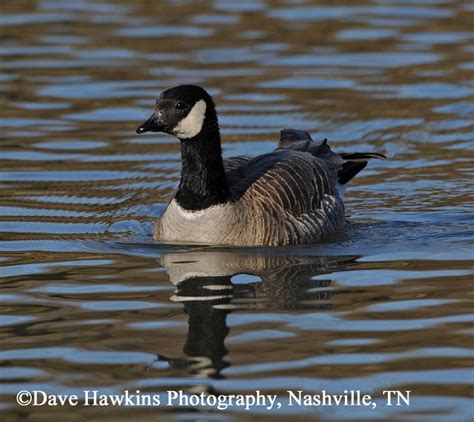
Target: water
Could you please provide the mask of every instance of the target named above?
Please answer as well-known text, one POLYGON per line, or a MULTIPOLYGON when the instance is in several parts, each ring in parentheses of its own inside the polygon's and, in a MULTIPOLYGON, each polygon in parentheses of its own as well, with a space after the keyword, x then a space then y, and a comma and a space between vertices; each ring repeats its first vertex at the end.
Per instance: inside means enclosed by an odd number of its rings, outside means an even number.
POLYGON ((39 0, 35 2, 6 2, 2 5, 0 81, 1 92, 0 194, 1 406, 5 419, 124 420, 130 418, 176 420, 293 420, 357 420, 466 421, 472 419, 472 304, 467 294, 472 278, 472 161, 474 98, 473 5, 467 1, 355 1, 335 4, 303 1, 91 1, 39 0), (308 129, 317 140, 327 137, 338 151, 371 150, 385 153, 390 159, 374 161, 352 185, 348 195, 349 222, 345 229, 313 248, 238 249, 161 245, 151 240, 152 223, 162 211, 179 178, 179 144, 172 138, 159 134, 135 135, 135 127, 147 117, 160 90, 184 82, 207 86, 219 107, 225 155, 264 153, 273 149, 281 127, 308 129), (84 394, 83 390, 97 390, 102 394, 120 394, 125 391, 164 395, 167 390, 224 394, 252 394, 255 390, 278 395, 282 407, 269 413, 259 406, 246 411, 235 404, 224 411, 196 406, 167 407, 19 406, 14 397, 21 390, 43 390, 50 394, 84 394), (373 397, 377 408, 333 406, 306 407, 288 406, 288 390, 317 394, 358 390, 373 397), (386 406, 383 390, 411 390, 411 406, 386 406))

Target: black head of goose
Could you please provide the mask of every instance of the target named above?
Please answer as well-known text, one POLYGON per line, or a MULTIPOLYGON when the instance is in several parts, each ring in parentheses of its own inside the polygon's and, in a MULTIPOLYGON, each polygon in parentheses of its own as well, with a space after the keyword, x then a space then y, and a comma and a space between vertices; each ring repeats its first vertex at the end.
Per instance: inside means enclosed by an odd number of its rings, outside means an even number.
POLYGON ((182 164, 180 183, 175 194, 155 225, 154 239, 178 243, 196 242, 206 244, 223 244, 245 246, 271 246, 315 243, 331 232, 337 230, 344 222, 343 186, 367 165, 367 160, 371 158, 383 158, 382 154, 368 153, 338 154, 332 151, 326 141, 316 143, 305 130, 282 129, 278 148, 272 152, 255 157, 240 156, 222 159, 218 118, 213 100, 203 88, 192 85, 183 85, 163 91, 156 103, 152 116, 137 128, 137 134, 149 131, 164 132, 175 136, 180 140, 182 164))

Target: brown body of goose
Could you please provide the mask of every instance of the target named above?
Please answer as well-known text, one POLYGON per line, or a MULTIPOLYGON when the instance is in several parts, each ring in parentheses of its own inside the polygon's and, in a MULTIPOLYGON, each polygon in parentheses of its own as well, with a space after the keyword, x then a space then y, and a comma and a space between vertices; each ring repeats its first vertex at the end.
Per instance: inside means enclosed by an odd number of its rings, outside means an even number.
POLYGON ((222 160, 219 131, 215 107, 209 95, 200 87, 185 85, 165 91, 157 101, 155 113, 137 129, 138 133, 149 131, 163 131, 177 136, 181 140, 182 158, 181 181, 177 191, 155 225, 153 236, 156 240, 178 243, 196 242, 206 244, 216 244, 246 246, 271 246, 308 244, 315 243, 342 226, 345 220, 344 205, 340 188, 366 166, 368 159, 384 156, 374 153, 338 154, 332 151, 326 141, 320 143, 313 141, 307 132, 290 129, 282 130, 279 146, 275 151, 255 157, 238 156, 222 160))

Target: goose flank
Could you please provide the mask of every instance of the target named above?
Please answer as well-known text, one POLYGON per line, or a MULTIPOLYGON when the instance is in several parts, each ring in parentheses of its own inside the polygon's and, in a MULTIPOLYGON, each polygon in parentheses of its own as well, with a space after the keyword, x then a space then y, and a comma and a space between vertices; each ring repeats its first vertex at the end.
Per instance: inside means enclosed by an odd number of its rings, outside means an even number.
POLYGON ((255 157, 240 156, 222 159, 220 136, 217 114, 213 100, 203 88, 192 85, 182 85, 164 91, 156 101, 154 114, 137 128, 137 133, 151 132, 165 132, 180 139, 182 168, 179 186, 164 212, 155 223, 153 237, 157 240, 180 243, 195 242, 207 244, 221 244, 244 246, 270 246, 308 244, 317 242, 343 225, 345 218, 342 188, 367 165, 367 159, 385 157, 380 153, 366 153, 338 154, 332 151, 326 140, 319 142, 313 141, 308 133, 302 130, 282 129, 277 150, 255 157))

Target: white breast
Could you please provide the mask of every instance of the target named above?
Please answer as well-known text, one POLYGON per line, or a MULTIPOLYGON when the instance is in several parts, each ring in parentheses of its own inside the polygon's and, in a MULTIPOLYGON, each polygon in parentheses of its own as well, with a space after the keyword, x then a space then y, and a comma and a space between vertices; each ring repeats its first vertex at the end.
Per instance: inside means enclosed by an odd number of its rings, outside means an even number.
POLYGON ((237 210, 234 204, 227 203, 210 207, 204 210, 192 211, 184 209, 173 199, 157 223, 155 231, 155 238, 162 240, 188 242, 213 243, 225 243, 225 239, 232 233, 234 234, 240 230, 235 223, 238 219, 237 210))

